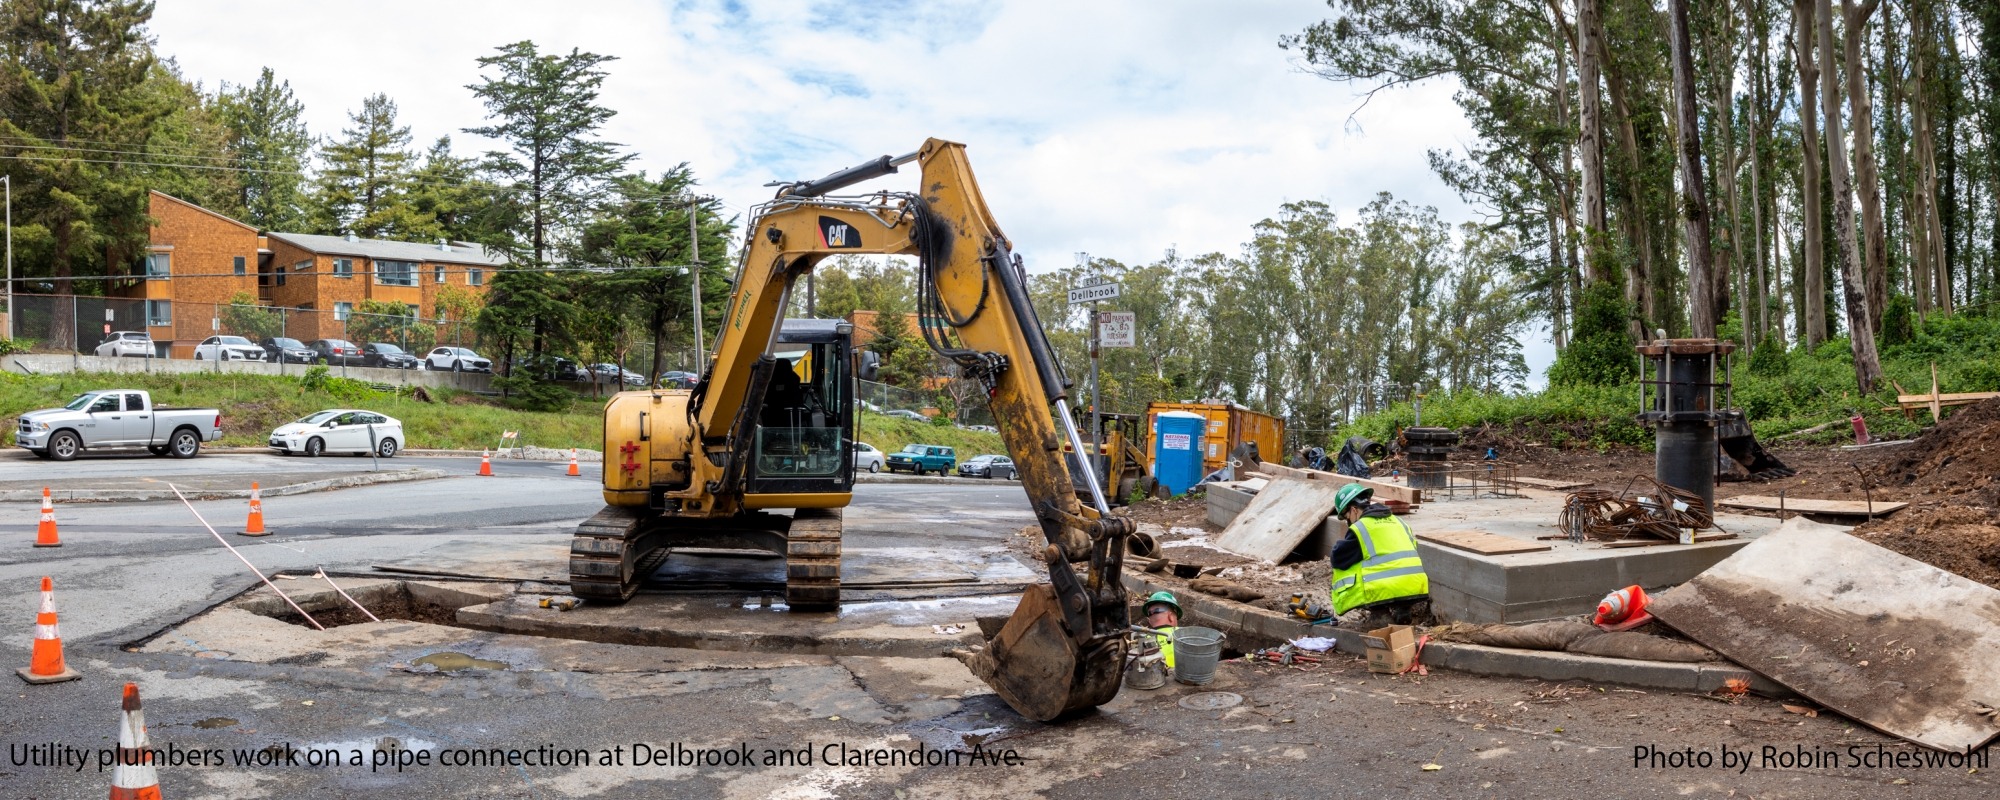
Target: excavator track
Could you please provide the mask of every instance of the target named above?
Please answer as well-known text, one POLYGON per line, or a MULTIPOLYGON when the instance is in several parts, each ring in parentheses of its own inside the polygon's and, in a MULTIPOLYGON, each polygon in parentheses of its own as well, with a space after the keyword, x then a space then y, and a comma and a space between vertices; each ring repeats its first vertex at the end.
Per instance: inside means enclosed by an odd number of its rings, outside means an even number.
POLYGON ((645 578, 670 552, 664 548, 641 548, 642 526, 649 512, 642 507, 608 506, 580 525, 573 536, 570 563, 571 592, 578 597, 597 602, 622 603, 637 593, 645 578), (642 558, 652 564, 639 564, 642 558))
POLYGON ((793 517, 786 537, 787 605, 794 610, 819 610, 837 608, 840 601, 840 565, 843 516, 842 509, 798 509, 793 517))

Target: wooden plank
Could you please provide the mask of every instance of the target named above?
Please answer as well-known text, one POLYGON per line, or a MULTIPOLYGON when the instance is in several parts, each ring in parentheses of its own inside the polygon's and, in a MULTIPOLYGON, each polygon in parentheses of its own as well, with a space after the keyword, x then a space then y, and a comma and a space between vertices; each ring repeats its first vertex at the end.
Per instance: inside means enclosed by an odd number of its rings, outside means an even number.
POLYGON ((1485 555, 1495 555, 1513 553, 1551 551, 1553 546, 1508 537, 1483 531, 1459 530, 1417 532, 1416 539, 1485 555))
POLYGON ((2000 704, 2000 635, 2000 591, 1897 554, 1828 525, 1795 518, 1680 586, 1655 596, 1648 610, 1669 625, 1698 642, 1820 704, 1882 732, 1943 751, 1974 751, 2000 736, 2000 720, 1980 715, 1980 704, 2000 704))
POLYGON ((1517 476, 1513 478, 1493 478, 1496 482, 1517 484, 1530 487, 1564 491, 1590 486, 1593 482, 1589 481, 1549 479, 1521 476, 1517 476))
POLYGON ((1406 486, 1377 480, 1360 478, 1317 470, 1295 468, 1264 461, 1258 471, 1270 477, 1325 481, 1336 481, 1342 483, 1357 483, 1373 489, 1378 499, 1393 499, 1416 505, 1422 503, 1422 491, 1406 486))
POLYGON ((1279 480, 1257 494, 1216 539, 1215 544, 1220 549, 1277 564, 1312 532, 1325 522, 1332 510, 1338 486, 1324 481, 1296 480, 1279 480))
POLYGON ((1908 506, 1908 502, 1876 500, 1871 504, 1865 501, 1845 500, 1825 500, 1802 498, 1786 498, 1782 500, 1777 497, 1746 495, 1719 500, 1717 506, 1768 511, 1784 511, 1789 512, 1861 517, 1884 516, 1908 506))
MULTIPOLYGON (((1938 402, 1949 405, 1959 405, 1979 402, 2000 396, 2000 392, 1988 391, 1987 392, 1943 393, 1934 396, 1938 402)), ((1924 407, 1933 401, 1933 395, 1928 393, 1920 394, 1899 394, 1898 403, 1905 406, 1924 407)))

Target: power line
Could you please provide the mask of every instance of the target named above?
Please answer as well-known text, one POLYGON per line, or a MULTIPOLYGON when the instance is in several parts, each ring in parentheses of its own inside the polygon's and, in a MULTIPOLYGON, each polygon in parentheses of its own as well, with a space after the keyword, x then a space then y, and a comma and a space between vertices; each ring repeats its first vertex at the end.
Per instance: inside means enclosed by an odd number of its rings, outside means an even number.
MULTIPOLYGON (((525 272, 558 273, 597 273, 601 274, 652 271, 683 272, 702 265, 647 265, 622 267, 612 266, 534 267, 469 267, 481 271, 482 275, 525 272)), ((14 277, 14 283, 44 283, 64 281, 77 282, 115 281, 128 280, 137 281, 156 280, 143 273, 124 275, 101 275, 14 277)), ((237 273, 232 271, 219 273, 173 273, 157 280, 171 280, 175 278, 241 278, 256 275, 271 276, 279 273, 237 273)), ((308 277, 333 277, 333 273, 307 272, 285 272, 287 278, 308 277)), ((6 281, 0 278, 0 285, 6 281)), ((367 275, 363 272, 356 275, 367 275)))

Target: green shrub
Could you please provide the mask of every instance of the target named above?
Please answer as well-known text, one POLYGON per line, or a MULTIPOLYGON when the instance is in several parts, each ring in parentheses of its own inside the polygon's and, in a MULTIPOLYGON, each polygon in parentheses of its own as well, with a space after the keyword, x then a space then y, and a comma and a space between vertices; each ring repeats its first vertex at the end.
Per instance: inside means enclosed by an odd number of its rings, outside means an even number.
POLYGON ((1635 373, 1636 354, 1627 330, 1630 309, 1619 288, 1608 282, 1600 282, 1587 288, 1576 311, 1571 342, 1558 356, 1548 373, 1550 386, 1607 386, 1629 382, 1635 373))

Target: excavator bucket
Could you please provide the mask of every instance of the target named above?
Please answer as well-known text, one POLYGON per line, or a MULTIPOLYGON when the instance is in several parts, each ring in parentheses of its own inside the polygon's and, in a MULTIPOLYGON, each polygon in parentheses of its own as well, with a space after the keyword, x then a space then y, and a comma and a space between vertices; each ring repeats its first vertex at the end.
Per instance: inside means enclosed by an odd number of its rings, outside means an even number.
POLYGON ((1766 450, 1757 442, 1744 414, 1739 409, 1727 412, 1717 432, 1719 448, 1732 460, 1743 467, 1753 478, 1767 480, 1795 476, 1796 472, 1766 450))
POLYGON ((1024 717, 1046 722, 1110 702, 1119 689, 1124 652, 1123 639, 1111 639, 1094 646, 1080 646, 1065 628, 1064 615, 1051 585, 1030 586, 1009 620, 983 651, 971 654, 966 663, 974 674, 993 687, 1003 700, 1024 717))

